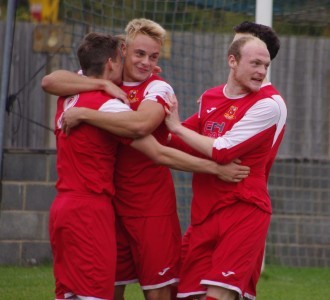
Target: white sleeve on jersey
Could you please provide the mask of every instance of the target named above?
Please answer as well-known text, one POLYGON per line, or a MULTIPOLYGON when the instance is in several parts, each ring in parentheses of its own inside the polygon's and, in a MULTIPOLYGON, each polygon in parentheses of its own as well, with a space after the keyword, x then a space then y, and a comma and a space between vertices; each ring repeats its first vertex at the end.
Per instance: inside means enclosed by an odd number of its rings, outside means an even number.
POLYGON ((118 112, 131 111, 131 108, 120 100, 118 99, 110 99, 102 105, 99 109, 99 111, 108 112, 118 112))
POLYGON ((157 101, 157 97, 161 97, 166 103, 170 103, 170 96, 174 94, 174 90, 173 89, 169 84, 164 81, 160 80, 154 80, 147 86, 144 92, 144 97, 143 101, 148 100, 157 101))
POLYGON ((227 131, 223 136, 219 137, 214 141, 213 145, 217 150, 224 149, 228 149, 233 147, 245 141, 276 124, 280 121, 281 110, 277 102, 270 98, 257 101, 246 113, 243 118, 234 125, 231 130, 227 131))

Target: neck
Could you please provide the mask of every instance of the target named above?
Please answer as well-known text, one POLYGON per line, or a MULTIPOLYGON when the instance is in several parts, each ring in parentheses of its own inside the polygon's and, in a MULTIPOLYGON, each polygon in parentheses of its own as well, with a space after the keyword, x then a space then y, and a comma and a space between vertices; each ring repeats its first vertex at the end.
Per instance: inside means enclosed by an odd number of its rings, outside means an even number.
POLYGON ((227 82, 226 86, 225 87, 225 91, 224 91, 227 97, 232 98, 238 97, 242 95, 248 94, 250 92, 245 89, 242 89, 239 85, 231 83, 232 82, 227 82))

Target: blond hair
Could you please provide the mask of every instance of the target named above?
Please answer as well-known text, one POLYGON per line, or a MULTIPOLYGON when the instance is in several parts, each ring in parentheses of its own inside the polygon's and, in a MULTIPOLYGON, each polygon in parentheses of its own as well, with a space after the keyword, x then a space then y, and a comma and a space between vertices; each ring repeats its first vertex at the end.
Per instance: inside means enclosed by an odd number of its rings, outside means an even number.
POLYGON ((138 18, 140 19, 134 19, 130 21, 127 25, 125 29, 126 37, 126 43, 135 38, 137 34, 142 34, 148 36, 153 39, 157 41, 158 41, 162 46, 166 37, 166 31, 162 26, 155 22, 151 20, 143 18, 138 18))

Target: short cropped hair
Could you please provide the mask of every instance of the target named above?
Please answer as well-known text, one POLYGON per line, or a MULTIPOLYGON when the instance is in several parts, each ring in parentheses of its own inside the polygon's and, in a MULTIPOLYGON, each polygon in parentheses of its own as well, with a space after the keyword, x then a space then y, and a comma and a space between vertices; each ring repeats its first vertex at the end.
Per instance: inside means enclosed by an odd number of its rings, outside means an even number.
MULTIPOLYGON (((242 56, 241 51, 244 45, 253 40, 258 41, 256 37, 250 36, 244 36, 232 42, 229 47, 227 54, 227 58, 228 57, 232 54, 235 58, 237 62, 239 62, 242 56)), ((264 44, 264 42, 260 41, 260 39, 259 38, 259 42, 264 44)))
POLYGON ((238 25, 233 28, 235 32, 236 33, 240 33, 244 34, 245 33, 250 34, 262 40, 266 45, 270 55, 271 60, 273 60, 276 56, 280 48, 280 41, 277 35, 274 30, 270 27, 265 25, 255 23, 247 21, 245 21, 238 25))
POLYGON ((99 33, 93 32, 86 35, 81 43, 78 47, 77 54, 83 74, 87 76, 100 76, 103 74, 105 65, 108 59, 110 58, 115 62, 119 53, 119 39, 110 35, 99 33))

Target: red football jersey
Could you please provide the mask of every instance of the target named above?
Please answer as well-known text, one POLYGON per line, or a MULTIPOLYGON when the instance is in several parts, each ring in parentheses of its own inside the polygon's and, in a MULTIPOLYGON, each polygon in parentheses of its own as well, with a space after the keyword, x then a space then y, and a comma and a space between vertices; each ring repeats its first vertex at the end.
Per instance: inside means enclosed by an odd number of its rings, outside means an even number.
POLYGON ((114 164, 119 141, 129 143, 131 140, 119 138, 103 130, 82 122, 77 128, 72 128, 69 135, 65 135, 61 129, 61 118, 64 111, 72 106, 81 107, 87 107, 93 109, 107 111, 122 111, 129 110, 129 106, 118 104, 119 100, 113 99, 109 99, 109 95, 100 91, 94 91, 79 94, 65 98, 60 96, 57 103, 57 109, 55 119, 55 129, 57 148, 57 164, 58 180, 55 186, 59 192, 76 191, 74 192, 105 194, 113 196, 115 191, 113 182, 114 164), (117 109, 120 105, 121 109, 117 109))
POLYGON ((242 164, 251 167, 250 175, 240 183, 227 183, 212 175, 199 173, 193 174, 193 196, 191 216, 192 225, 200 223, 213 212, 225 206, 230 205, 238 201, 243 201, 254 204, 268 213, 272 212, 270 200, 267 188, 267 180, 270 168, 273 162, 280 142, 283 136, 287 112, 284 100, 270 87, 264 87, 257 93, 252 93, 235 98, 228 98, 224 92, 225 84, 208 90, 202 96, 199 114, 193 116, 185 121, 185 126, 196 129, 201 134, 215 138, 213 148, 212 159, 221 164, 226 164, 237 158, 241 159, 242 164))
MULTIPOLYGON (((120 144, 118 153, 115 171, 115 178, 116 192, 114 204, 117 214, 123 216, 153 216, 168 215, 176 212, 176 203, 174 186, 169 168, 163 166, 157 165, 150 159, 142 153, 130 147, 120 144)), ((133 110, 137 110, 142 101, 155 101, 165 106, 168 101, 168 95, 174 93, 170 85, 156 75, 152 75, 149 79, 141 83, 123 83, 122 89, 127 92, 128 98, 130 102, 130 106, 133 110)), ((168 133, 165 123, 163 121, 158 128, 152 133, 161 144, 166 144, 168 133)))

